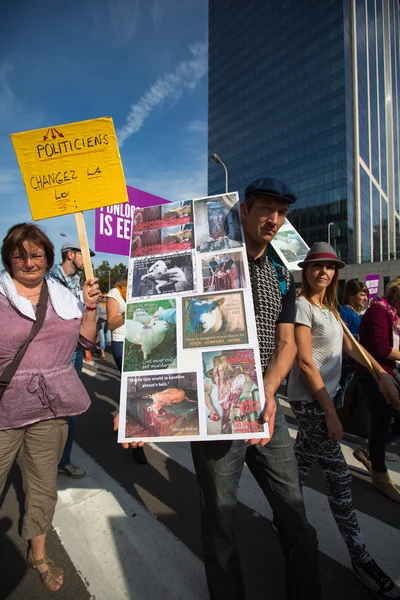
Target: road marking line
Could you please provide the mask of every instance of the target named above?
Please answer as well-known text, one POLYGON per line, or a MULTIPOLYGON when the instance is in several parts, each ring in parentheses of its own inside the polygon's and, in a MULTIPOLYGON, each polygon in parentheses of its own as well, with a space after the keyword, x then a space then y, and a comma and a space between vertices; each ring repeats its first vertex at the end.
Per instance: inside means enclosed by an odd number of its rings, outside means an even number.
POLYGON ((95 396, 99 399, 104 401, 108 403, 112 406, 119 412, 119 404, 115 401, 108 397, 102 395, 97 392, 93 392, 95 396))
POLYGON ((104 363, 98 364, 96 363, 95 365, 99 371, 105 371, 114 375, 119 376, 120 376, 119 370, 117 368, 107 367, 109 366, 102 364, 104 363))
POLYGON ((89 376, 94 377, 95 377, 100 381, 108 381, 109 379, 98 374, 97 372, 88 370, 87 368, 83 367, 82 370, 82 372, 89 376))
POLYGON ((74 448, 74 459, 87 470, 86 478, 78 480, 59 480, 58 503, 53 523, 64 546, 76 569, 81 573, 90 593, 98 600, 118 600, 160 598, 171 600, 182 598, 186 600, 207 600, 208 594, 202 561, 114 480, 75 443, 74 448))

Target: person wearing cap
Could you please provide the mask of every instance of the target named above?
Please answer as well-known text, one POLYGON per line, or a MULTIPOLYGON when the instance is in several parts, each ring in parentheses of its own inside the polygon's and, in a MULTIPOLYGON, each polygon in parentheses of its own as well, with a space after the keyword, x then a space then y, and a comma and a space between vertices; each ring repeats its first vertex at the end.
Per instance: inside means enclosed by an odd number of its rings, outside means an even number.
POLYGON ((214 600, 243 600, 246 594, 234 530, 234 525, 238 486, 245 462, 259 484, 275 514, 279 537, 286 563, 286 582, 289 599, 317 600, 321 598, 316 532, 307 521, 296 461, 283 411, 274 396, 288 373, 296 354, 294 335, 295 297, 295 284, 288 270, 282 266, 286 284, 284 293, 279 284, 275 268, 267 252, 268 245, 284 223, 290 205, 296 201, 296 197, 284 182, 273 178, 262 178, 247 187, 244 201, 241 205, 241 214, 247 250, 264 384, 266 403, 261 418, 269 424, 270 438, 248 440, 193 442, 191 446, 193 459, 200 490, 203 551, 210 598, 214 600))
MULTIPOLYGON (((364 364, 354 338, 345 336, 336 306, 336 298, 339 270, 345 266, 331 246, 323 241, 313 244, 306 257, 299 265, 302 270, 302 294, 296 301, 295 336, 297 347, 297 357, 290 374, 287 395, 298 424, 298 431, 295 444, 295 452, 299 467, 300 481, 302 486, 314 463, 318 462, 323 472, 330 508, 349 552, 354 573, 378 598, 387 599, 400 598, 400 589, 379 567, 367 550, 353 505, 351 490, 351 476, 340 446, 343 430, 337 414, 333 400, 338 392, 343 350, 359 363, 364 364)), ((367 351, 363 349, 379 379, 379 388, 388 403, 396 407, 400 403, 398 393, 391 377, 367 351)))
MULTIPOLYGON (((82 286, 80 274, 84 269, 82 253, 78 242, 72 242, 66 241, 61 248, 61 252, 62 262, 53 266, 50 272, 50 276, 72 292, 77 298, 81 298, 81 290, 82 286)), ((66 475, 72 478, 81 478, 86 475, 86 471, 81 467, 72 462, 71 455, 74 438, 76 422, 76 417, 70 417, 68 424, 68 435, 60 462, 58 466, 58 473, 66 475)), ((82 375, 83 361, 83 354, 80 348, 77 347, 72 357, 72 362, 79 377, 82 375)), ((95 256, 94 252, 90 249, 90 256, 95 256)))

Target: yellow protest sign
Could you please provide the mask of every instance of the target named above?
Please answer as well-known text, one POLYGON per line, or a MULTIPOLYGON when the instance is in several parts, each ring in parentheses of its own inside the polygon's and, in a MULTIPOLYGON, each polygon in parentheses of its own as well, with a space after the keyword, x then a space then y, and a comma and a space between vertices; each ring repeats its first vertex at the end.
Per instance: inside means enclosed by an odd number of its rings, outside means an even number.
POLYGON ((36 220, 69 214, 128 201, 127 192, 119 150, 113 122, 109 116, 101 118, 12 134, 11 137, 21 171, 27 193, 33 219, 36 220))

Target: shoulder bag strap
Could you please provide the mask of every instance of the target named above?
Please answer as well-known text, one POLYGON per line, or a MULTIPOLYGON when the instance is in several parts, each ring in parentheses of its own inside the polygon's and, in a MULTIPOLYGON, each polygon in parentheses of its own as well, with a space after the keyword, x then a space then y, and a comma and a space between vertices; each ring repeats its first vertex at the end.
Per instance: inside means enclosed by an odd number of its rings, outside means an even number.
POLYGON ((47 309, 48 297, 48 288, 46 280, 44 280, 42 286, 37 306, 36 319, 32 327, 30 334, 18 351, 12 362, 6 367, 0 376, 0 399, 8 386, 17 370, 30 343, 36 336, 39 332, 44 322, 47 309))
POLYGON ((364 349, 354 337, 345 323, 342 318, 338 314, 338 319, 343 329, 344 333, 348 339, 353 345, 358 355, 361 362, 368 370, 377 382, 378 384, 380 380, 379 374, 376 371, 371 362, 365 353, 364 349))

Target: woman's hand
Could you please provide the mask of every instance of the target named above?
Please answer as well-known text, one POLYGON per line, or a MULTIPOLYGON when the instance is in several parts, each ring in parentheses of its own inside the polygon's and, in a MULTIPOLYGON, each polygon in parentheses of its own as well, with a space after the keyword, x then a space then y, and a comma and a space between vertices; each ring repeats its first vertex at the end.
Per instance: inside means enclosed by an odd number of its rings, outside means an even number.
POLYGON ((86 280, 83 286, 83 301, 84 305, 92 306, 96 306, 101 294, 99 287, 97 283, 98 279, 95 278, 93 279, 86 280))
MULTIPOLYGON (((140 441, 138 442, 134 442, 134 441, 129 443, 125 442, 121 443, 121 444, 124 449, 140 447, 144 446, 145 442, 140 441)), ((114 426, 113 427, 113 431, 118 431, 119 423, 119 414, 117 414, 114 418, 113 422, 114 426)))
POLYGON ((380 380, 379 384, 380 390, 382 394, 385 398, 386 402, 394 407, 394 408, 399 409, 400 407, 400 402, 399 393, 397 388, 390 374, 385 372, 380 374, 380 380))
POLYGON ((325 418, 328 431, 328 435, 329 439, 339 441, 342 439, 343 433, 343 428, 337 415, 335 411, 331 413, 327 414, 325 418))

